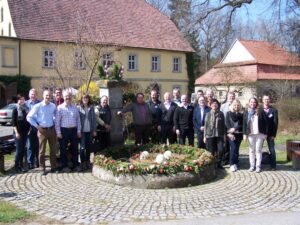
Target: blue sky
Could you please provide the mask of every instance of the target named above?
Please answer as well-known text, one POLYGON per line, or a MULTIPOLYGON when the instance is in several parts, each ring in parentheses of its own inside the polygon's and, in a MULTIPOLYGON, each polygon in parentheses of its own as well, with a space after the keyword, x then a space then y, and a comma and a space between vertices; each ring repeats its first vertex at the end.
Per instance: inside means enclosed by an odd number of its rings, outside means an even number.
POLYGON ((269 0, 254 0, 250 5, 244 6, 240 9, 238 9, 238 11, 237 15, 243 19, 245 21, 247 21, 249 19, 253 21, 254 21, 261 18, 269 18, 272 14, 274 7, 270 7, 271 1, 269 0))

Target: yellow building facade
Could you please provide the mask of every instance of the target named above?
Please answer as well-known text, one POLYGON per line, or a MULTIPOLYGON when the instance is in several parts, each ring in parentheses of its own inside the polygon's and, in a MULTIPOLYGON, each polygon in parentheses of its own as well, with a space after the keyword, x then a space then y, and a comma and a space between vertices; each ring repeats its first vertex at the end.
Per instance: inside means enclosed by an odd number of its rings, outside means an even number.
MULTIPOLYGON (((58 86, 63 86, 59 80, 59 76, 63 77, 65 87, 72 86, 76 88, 83 84, 86 79, 91 73, 91 66, 96 59, 99 65, 105 63, 105 60, 110 60, 120 65, 124 65, 124 80, 137 83, 143 91, 151 84, 156 83, 160 86, 161 93, 169 91, 176 87, 180 88, 182 93, 186 93, 188 80, 187 75, 185 53, 180 52, 151 49, 128 48, 91 46, 81 46, 70 43, 60 43, 40 41, 22 40, 15 38, 2 37, 0 40, 1 51, 0 58, 1 65, 0 70, 0 75, 12 75, 21 74, 31 77, 32 87, 41 90, 47 87, 53 88, 53 85, 58 86), (54 55, 48 57, 49 63, 53 63, 53 65, 45 65, 45 51, 54 55), (78 52, 83 52, 82 62, 83 66, 78 66, 78 52), (97 55, 94 48, 100 49, 101 53, 97 55), (152 68, 155 61, 157 68, 152 68), (105 58, 110 55, 109 59, 105 58), (135 63, 130 65, 128 63, 135 63)), ((93 80, 99 79, 96 69, 93 76, 93 80)))

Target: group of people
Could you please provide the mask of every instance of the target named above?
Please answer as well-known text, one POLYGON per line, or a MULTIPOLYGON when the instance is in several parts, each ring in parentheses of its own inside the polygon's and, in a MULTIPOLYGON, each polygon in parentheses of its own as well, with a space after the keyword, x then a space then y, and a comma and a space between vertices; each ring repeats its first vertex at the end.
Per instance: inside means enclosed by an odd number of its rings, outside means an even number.
POLYGON ((68 172, 72 170, 81 171, 90 168, 90 157, 92 141, 94 136, 99 141, 100 147, 104 148, 110 145, 110 137, 109 133, 111 129, 111 113, 108 104, 108 96, 101 96, 100 104, 95 106, 91 102, 90 95, 82 95, 79 105, 75 105, 72 100, 72 93, 66 90, 62 94, 62 89, 56 88, 54 98, 52 101, 52 92, 49 90, 43 90, 43 101, 37 100, 37 92, 34 88, 29 91, 29 100, 25 101, 25 96, 19 94, 17 97, 17 108, 13 110, 12 117, 13 135, 16 143, 15 166, 16 172, 26 172, 23 163, 24 153, 27 152, 26 159, 29 169, 36 167, 41 167, 43 176, 47 174, 45 162, 45 156, 46 146, 48 142, 49 149, 51 172, 60 172, 58 171, 68 172), (80 147, 80 164, 78 154, 78 144, 80 147), (27 144, 27 151, 24 150, 27 144), (59 162, 56 156, 59 155, 59 162))
POLYGON ((249 145, 249 156, 250 166, 249 171, 261 172, 262 152, 263 144, 266 139, 270 154, 270 165, 272 170, 276 170, 276 157, 274 140, 276 136, 278 124, 278 111, 270 105, 271 100, 269 95, 262 95, 262 108, 259 104, 257 98, 251 97, 248 104, 243 110, 241 103, 236 97, 234 92, 229 92, 227 100, 222 106, 218 100, 214 98, 214 94, 212 90, 208 90, 205 96, 202 90, 197 91, 197 100, 194 104, 189 103, 187 95, 180 95, 179 89, 175 88, 173 91, 173 98, 170 92, 163 93, 163 102, 159 101, 159 96, 156 90, 151 90, 150 100, 146 103, 143 93, 136 93, 136 101, 124 107, 118 114, 120 115, 132 111, 136 145, 145 144, 150 141, 155 143, 168 144, 178 143, 184 145, 187 138, 189 145, 194 146, 194 135, 197 134, 197 147, 206 149, 212 153, 215 157, 217 167, 222 169, 224 164, 230 164, 230 170, 233 172, 237 171, 239 164, 239 151, 242 140, 248 141, 249 145))
MULTIPOLYGON (((180 90, 175 88, 171 96, 171 92, 165 92, 161 103, 157 90, 151 90, 150 100, 146 102, 143 93, 136 93, 136 101, 127 105, 116 114, 121 115, 128 112, 132 112, 136 146, 146 144, 150 141, 154 143, 169 144, 178 143, 184 146, 187 138, 189 145, 194 146, 194 135, 197 134, 197 147, 207 149, 215 156, 217 168, 223 168, 224 164, 230 163, 230 170, 234 172, 239 168, 239 148, 243 139, 249 141, 249 156, 250 166, 249 171, 261 172, 262 150, 264 141, 266 140, 270 151, 270 165, 272 169, 276 170, 276 158, 274 141, 278 125, 278 112, 270 103, 270 96, 266 95, 262 97, 263 104, 260 108, 258 101, 255 97, 250 98, 248 105, 244 110, 234 92, 229 92, 227 100, 222 106, 214 96, 213 90, 208 90, 205 95, 200 89, 197 93, 197 99, 193 104, 189 103, 188 95, 180 95, 180 90)), ((46 175, 45 157, 46 143, 49 145, 51 172, 61 171, 66 172, 73 170, 81 171, 90 167, 91 144, 94 136, 100 143, 100 148, 104 149, 110 145, 111 115, 107 96, 102 96, 99 105, 92 105, 89 95, 83 95, 78 106, 72 102, 72 93, 57 88, 53 101, 50 89, 43 92, 43 101, 38 101, 36 89, 31 89, 29 93, 29 100, 25 101, 25 97, 19 94, 17 98, 17 107, 13 112, 13 132, 16 144, 15 167, 17 172, 24 172, 23 161, 25 149, 27 143, 27 161, 30 169, 37 167, 42 167, 42 174, 46 175), (78 154, 78 145, 80 145, 80 164, 78 154), (59 149, 59 163, 57 159, 57 153, 59 149), (66 155, 69 148, 71 156, 66 155)))

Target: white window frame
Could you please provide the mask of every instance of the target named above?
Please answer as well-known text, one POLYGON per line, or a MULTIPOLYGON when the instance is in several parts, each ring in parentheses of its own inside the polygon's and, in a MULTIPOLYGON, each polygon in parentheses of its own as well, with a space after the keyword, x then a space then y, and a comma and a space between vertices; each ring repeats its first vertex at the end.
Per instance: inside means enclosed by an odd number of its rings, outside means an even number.
POLYGON ((138 58, 137 54, 128 54, 128 71, 137 71, 138 69, 138 58), (134 57, 134 59, 131 58, 134 57))
POLYGON ((176 73, 180 73, 181 71, 181 57, 173 57, 173 58, 172 62, 173 60, 172 67, 172 72, 176 73))
POLYGON ((112 65, 113 61, 113 57, 112 53, 106 53, 102 55, 102 64, 103 66, 107 65, 108 67, 112 65))
POLYGON ((85 66, 84 54, 82 50, 78 49, 74 51, 74 68, 80 70, 84 70, 86 67, 85 68, 86 64, 85 66))
POLYGON ((18 50, 16 46, 1 46, 2 56, 2 67, 8 67, 13 68, 18 67, 18 50), (13 65, 8 65, 6 64, 5 55, 5 49, 13 49, 14 53, 14 61, 13 65))
POLYGON ((151 72, 160 72, 161 70, 161 56, 159 55, 152 55, 151 58, 151 72))
POLYGON ((52 69, 55 67, 55 50, 53 49, 43 49, 42 52, 42 56, 43 62, 42 60, 43 65, 42 66, 43 68, 52 69), (48 65, 46 65, 46 60, 48 61, 48 65), (52 53, 52 55, 49 54, 52 53), (46 54, 47 51, 47 56, 46 54))

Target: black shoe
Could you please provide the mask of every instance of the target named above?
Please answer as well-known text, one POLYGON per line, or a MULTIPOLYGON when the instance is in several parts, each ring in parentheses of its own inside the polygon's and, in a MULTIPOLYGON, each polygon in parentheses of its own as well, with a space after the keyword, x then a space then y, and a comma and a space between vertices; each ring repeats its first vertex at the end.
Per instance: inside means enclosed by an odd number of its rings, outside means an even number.
POLYGON ((51 170, 51 173, 58 173, 59 172, 58 168, 51 168, 50 172, 51 170))
POLYGON ((21 168, 16 166, 15 167, 15 171, 16 173, 20 173, 21 172, 21 168))
POLYGON ((44 168, 41 173, 42 176, 46 176, 47 174, 46 169, 44 168))
POLYGON ((224 167, 220 164, 218 164, 217 167, 217 169, 224 169, 224 167))
POLYGON ((271 171, 276 171, 276 167, 271 167, 271 171))
POLYGON ((20 167, 20 171, 23 173, 27 172, 27 170, 22 167, 20 167))
POLYGON ((29 164, 28 167, 29 170, 34 169, 34 168, 33 164, 29 164))

